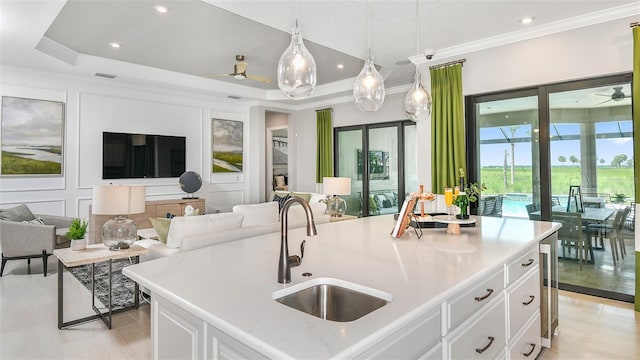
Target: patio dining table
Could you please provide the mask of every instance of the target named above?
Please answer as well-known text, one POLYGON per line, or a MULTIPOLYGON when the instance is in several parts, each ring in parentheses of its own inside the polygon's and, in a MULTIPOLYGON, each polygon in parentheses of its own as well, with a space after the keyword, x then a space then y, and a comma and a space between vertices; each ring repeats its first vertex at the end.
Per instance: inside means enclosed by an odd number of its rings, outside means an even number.
MULTIPOLYGON (((581 213, 582 222, 585 228, 588 232, 588 224, 601 223, 599 224, 606 222, 611 216, 615 214, 616 209, 610 208, 598 208, 587 207, 583 208, 584 212, 581 213)), ((566 213, 567 211, 565 206, 553 206, 552 209, 553 212, 559 212, 566 213)), ((540 211, 531 212, 532 218, 538 218, 542 215, 540 211)), ((589 244, 593 249, 604 250, 604 246, 600 246, 600 247, 589 244)), ((593 263, 595 259, 593 259, 587 262, 593 263)), ((589 238, 591 237, 591 234, 588 234, 589 238)), ((596 243, 597 246, 597 240, 596 243)))

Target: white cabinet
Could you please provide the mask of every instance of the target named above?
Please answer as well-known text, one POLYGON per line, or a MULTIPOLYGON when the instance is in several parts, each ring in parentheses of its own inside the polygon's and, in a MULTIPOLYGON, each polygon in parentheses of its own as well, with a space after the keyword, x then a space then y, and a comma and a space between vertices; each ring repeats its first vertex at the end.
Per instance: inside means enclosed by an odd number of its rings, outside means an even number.
POLYGON ((529 358, 535 358, 540 350, 540 282, 539 251, 537 245, 515 256, 500 267, 489 273, 484 280, 446 299, 442 305, 443 325, 443 341, 444 359, 493 359, 511 357, 511 351, 515 354, 528 354, 529 358))
POLYGON ((159 299, 156 297, 152 297, 152 316, 151 327, 153 343, 152 356, 153 359, 202 359, 204 356, 204 322, 191 314, 170 302, 159 299))
POLYGON ((505 321, 505 306, 504 297, 502 296, 493 301, 480 311, 477 312, 443 339, 445 354, 445 359, 495 359, 503 350, 506 344, 505 321))
POLYGON ((440 344, 441 332, 441 319, 440 308, 429 311, 383 340, 367 351, 359 355, 358 358, 367 359, 377 358, 382 359, 403 359, 420 357, 426 359, 442 359, 442 348, 440 344))
POLYGON ((541 349, 540 324, 540 317, 537 311, 529 320, 526 325, 513 339, 510 343, 508 352, 510 360, 530 360, 536 358, 541 349))

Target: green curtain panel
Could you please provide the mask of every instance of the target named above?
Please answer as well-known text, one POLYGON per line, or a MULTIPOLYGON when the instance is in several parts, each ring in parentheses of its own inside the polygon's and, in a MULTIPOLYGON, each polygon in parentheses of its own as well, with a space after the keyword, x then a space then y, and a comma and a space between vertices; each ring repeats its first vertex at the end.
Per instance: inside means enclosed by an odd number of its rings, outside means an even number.
POLYGON ((459 175, 458 169, 464 169, 466 175, 466 160, 465 137, 463 104, 462 85, 462 63, 430 70, 433 105, 431 126, 432 132, 432 143, 431 147, 432 153, 432 192, 444 194, 444 188, 456 186, 459 175))
MULTIPOLYGON (((640 165, 638 159, 640 159, 640 27, 636 26, 632 28, 633 36, 633 78, 632 93, 633 119, 634 153, 634 160, 635 206, 637 206, 640 196, 640 165)), ((635 303, 635 310, 640 312, 640 251, 638 251, 638 244, 636 244, 635 260, 636 270, 635 303)))
POLYGON ((317 153, 316 176, 316 183, 322 183, 324 177, 333 177, 333 157, 332 134, 332 109, 324 109, 316 112, 317 122, 317 153))

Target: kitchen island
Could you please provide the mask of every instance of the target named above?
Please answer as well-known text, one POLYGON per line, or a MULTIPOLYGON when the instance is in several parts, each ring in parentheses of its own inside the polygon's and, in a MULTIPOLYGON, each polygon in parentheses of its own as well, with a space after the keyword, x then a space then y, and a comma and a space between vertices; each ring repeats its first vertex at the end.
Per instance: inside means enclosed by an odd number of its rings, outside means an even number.
POLYGON ((538 242, 555 234, 560 225, 555 223, 503 218, 478 217, 476 227, 462 228, 462 235, 447 235, 443 228, 425 230, 420 240, 411 230, 397 240, 388 235, 394 225, 393 214, 318 225, 318 236, 308 238, 303 228, 288 231, 290 254, 298 254, 301 241, 307 239, 302 265, 291 269, 292 281, 286 285, 276 283, 281 234, 272 234, 222 244, 127 267, 122 272, 152 292, 152 357, 211 358, 292 358, 301 359, 398 357, 449 358, 493 358, 511 352, 524 354, 523 358, 534 358, 540 349, 540 288, 538 242), (338 322, 321 319, 276 302, 272 293, 320 278, 339 279, 391 295, 390 303, 354 321, 338 322))

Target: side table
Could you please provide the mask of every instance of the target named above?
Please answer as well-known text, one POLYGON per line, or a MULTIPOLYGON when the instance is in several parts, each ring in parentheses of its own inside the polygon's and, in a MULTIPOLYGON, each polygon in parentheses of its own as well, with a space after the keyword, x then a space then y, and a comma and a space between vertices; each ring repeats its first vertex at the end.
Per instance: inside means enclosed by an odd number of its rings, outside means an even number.
POLYGON ((140 255, 146 254, 148 250, 142 247, 134 245, 125 250, 112 251, 101 243, 99 244, 87 245, 86 250, 74 251, 69 248, 59 249, 54 250, 54 254, 58 259, 58 328, 61 329, 100 318, 110 330, 112 326, 112 314, 132 309, 139 308, 139 286, 135 282, 135 305, 117 309, 112 309, 112 261, 114 260, 132 257, 134 263, 138 263, 140 255), (92 264, 92 307, 96 314, 75 320, 64 322, 63 311, 63 276, 64 268, 70 268, 88 264, 92 264), (107 306, 109 311, 102 313, 95 305, 95 263, 109 261, 109 300, 107 306))

